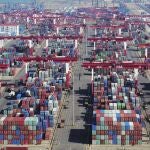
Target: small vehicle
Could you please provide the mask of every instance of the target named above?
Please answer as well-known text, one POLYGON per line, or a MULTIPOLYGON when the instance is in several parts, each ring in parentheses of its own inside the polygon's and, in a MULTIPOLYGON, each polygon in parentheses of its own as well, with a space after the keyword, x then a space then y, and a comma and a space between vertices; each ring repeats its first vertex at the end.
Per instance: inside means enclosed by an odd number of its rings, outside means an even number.
POLYGON ((62 118, 60 123, 58 123, 58 127, 60 128, 64 128, 65 122, 64 118, 63 120, 62 118))

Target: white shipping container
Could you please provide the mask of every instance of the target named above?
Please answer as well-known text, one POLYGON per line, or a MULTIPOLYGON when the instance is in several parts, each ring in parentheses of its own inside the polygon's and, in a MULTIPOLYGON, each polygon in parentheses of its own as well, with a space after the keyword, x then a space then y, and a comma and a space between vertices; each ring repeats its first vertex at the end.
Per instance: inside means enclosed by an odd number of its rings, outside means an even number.
POLYGON ((116 100, 116 95, 113 95, 113 100, 116 100))
POLYGON ((29 125, 30 118, 28 117, 26 117, 24 123, 26 124, 24 125, 29 125))
POLYGON ((5 118, 6 120, 6 116, 4 116, 0 118, 0 125, 3 125, 4 123, 5 118))
POLYGON ((28 77, 27 82, 31 83, 32 81, 32 77, 28 77))
POLYGON ((108 140, 108 144, 113 144, 112 140, 108 140))
POLYGON ((41 80, 42 76, 42 71, 39 71, 39 77, 41 80))
POLYGON ((4 140, 4 144, 7 145, 8 145, 8 140, 4 140))
POLYGON ((117 103, 114 103, 114 110, 117 110, 117 103))
POLYGON ((48 71, 45 71, 45 78, 48 78, 49 76, 49 75, 48 71))
POLYGON ((133 122, 129 122, 130 128, 130 130, 134 130, 134 127, 133 122))
POLYGON ((121 131, 121 135, 125 135, 125 131, 121 131))
POLYGON ((95 145, 96 145, 96 140, 92 140, 92 144, 95 145))

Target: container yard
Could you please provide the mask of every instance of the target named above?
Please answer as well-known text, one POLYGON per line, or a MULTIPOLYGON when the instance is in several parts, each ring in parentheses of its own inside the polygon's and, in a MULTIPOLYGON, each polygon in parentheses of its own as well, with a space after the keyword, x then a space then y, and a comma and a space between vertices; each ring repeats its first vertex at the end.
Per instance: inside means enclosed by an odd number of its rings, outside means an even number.
POLYGON ((141 1, 133 0, 114 1, 110 0, 74 1, 59 0, 49 2, 38 0, 33 0, 25 2, 20 0, 12 1, 0 1, 0 104, 0 149, 3 150, 100 150, 146 150, 150 149, 150 90, 150 51, 149 18, 150 20, 149 8, 150 5, 148 0, 141 1))

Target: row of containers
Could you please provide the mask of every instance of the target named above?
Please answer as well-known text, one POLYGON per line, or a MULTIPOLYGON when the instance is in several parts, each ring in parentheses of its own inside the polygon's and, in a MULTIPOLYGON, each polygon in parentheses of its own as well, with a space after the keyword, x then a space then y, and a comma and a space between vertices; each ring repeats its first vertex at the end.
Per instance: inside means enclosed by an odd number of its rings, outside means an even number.
POLYGON ((6 116, 1 118, 0 121, 0 143, 3 144, 7 145, 8 144, 41 144, 43 138, 47 140, 51 140, 49 139, 52 138, 52 132, 53 132, 52 128, 48 128, 53 125, 50 116, 47 115, 48 119, 43 119, 44 117, 41 119, 41 116, 27 117, 6 117, 6 116))
POLYGON ((11 105, 5 109, 3 111, 4 115, 5 116, 0 118, 0 143, 3 144, 39 144, 43 141, 41 139, 50 140, 52 136, 53 128, 55 126, 58 112, 59 108, 59 104, 58 104, 61 99, 59 101, 57 98, 57 94, 55 93, 51 93, 48 98, 42 99, 38 99, 31 97, 18 99, 17 101, 13 101, 11 105))
POLYGON ((22 80, 25 82, 24 87, 20 86, 19 89, 15 90, 15 99, 17 100, 10 101, 8 106, 2 110, 4 116, 0 118, 0 143, 5 145, 10 144, 15 144, 19 145, 28 144, 41 144, 43 139, 46 140, 51 140, 53 133, 53 128, 55 127, 58 115, 58 112, 62 102, 63 96, 63 90, 70 87, 71 76, 70 64, 62 63, 45 64, 30 62, 27 66, 27 78, 22 80), (46 67, 43 66, 46 65, 46 67))
POLYGON ((126 72, 121 74, 116 73, 118 72, 114 72, 108 75, 101 75, 95 76, 93 87, 94 86, 93 112, 92 135, 92 144, 117 144, 121 145, 138 144, 142 144, 142 127, 144 127, 144 123, 143 116, 141 113, 141 104, 140 106, 141 100, 136 93, 137 85, 137 81, 134 77, 134 74, 130 72, 126 72))
POLYGON ((96 44, 96 49, 93 53, 93 57, 95 61, 103 62, 104 61, 108 61, 112 60, 117 59, 120 61, 122 61, 126 60, 125 54, 123 50, 122 51, 120 50, 124 48, 122 48, 122 45, 120 45, 115 47, 115 45, 113 45, 113 43, 114 42, 106 43, 105 44, 101 42, 101 43, 96 44), (112 48, 112 44, 113 46, 112 48), (107 47, 106 45, 107 44, 107 47))
POLYGON ((43 63, 45 64, 37 63, 32 63, 28 65, 27 84, 31 85, 32 84, 36 85, 38 87, 42 84, 49 92, 51 86, 55 85, 54 86, 58 85, 57 87, 59 86, 63 88, 69 88, 71 80, 71 72, 69 71, 70 67, 69 68, 69 63, 43 63))

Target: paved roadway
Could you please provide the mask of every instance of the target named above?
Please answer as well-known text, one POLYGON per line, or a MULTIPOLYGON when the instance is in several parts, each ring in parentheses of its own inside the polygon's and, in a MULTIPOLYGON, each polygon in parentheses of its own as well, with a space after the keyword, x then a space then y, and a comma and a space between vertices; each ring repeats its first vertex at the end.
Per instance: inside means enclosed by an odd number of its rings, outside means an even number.
POLYGON ((81 69, 80 65, 80 61, 77 65, 77 67, 74 71, 74 92, 75 90, 74 99, 74 108, 75 112, 74 117, 75 122, 74 126, 72 126, 73 114, 72 115, 73 109, 73 93, 71 93, 69 97, 66 100, 64 104, 67 108, 63 110, 61 115, 61 119, 65 119, 65 127, 63 128, 59 128, 56 130, 55 139, 53 146, 53 150, 84 150, 85 148, 85 144, 88 144, 89 142, 89 131, 85 129, 85 125, 86 121, 85 119, 86 109, 83 105, 87 98, 88 93, 87 90, 87 82, 91 81, 90 80, 90 76, 83 76, 82 71, 83 73, 83 69, 81 69), (79 79, 79 73, 81 73, 80 82, 79 79))
POLYGON ((88 113, 85 106, 84 105, 85 101, 88 101, 89 95, 88 85, 90 82, 91 76, 86 74, 88 74, 88 72, 84 70, 81 66, 83 57, 85 56, 85 49, 81 46, 84 46, 85 48, 85 42, 84 44, 80 46, 80 50, 82 58, 80 62, 79 60, 75 65, 74 70, 73 68, 74 76, 74 121, 75 119, 74 127, 72 122, 73 118, 73 90, 70 95, 66 100, 64 104, 67 108, 62 110, 61 119, 65 119, 65 124, 64 128, 58 128, 56 131, 53 144, 53 150, 82 150, 86 149, 87 144, 89 144, 90 130, 86 125, 87 122, 89 122, 88 118, 89 118, 87 113, 88 113))
POLYGON ((102 146, 91 145, 89 149, 90 150, 149 150, 150 148, 150 146, 148 145, 141 145, 131 146, 127 146, 113 145, 100 145, 102 146))

